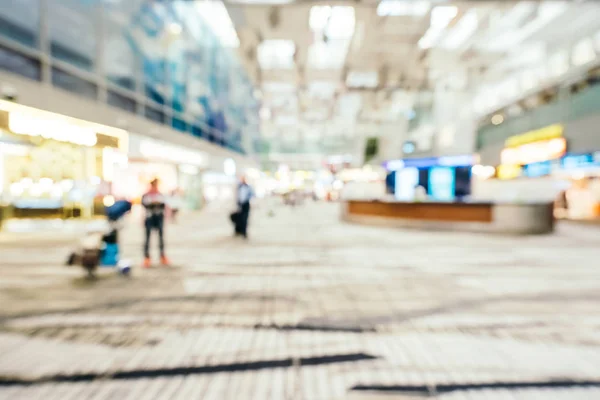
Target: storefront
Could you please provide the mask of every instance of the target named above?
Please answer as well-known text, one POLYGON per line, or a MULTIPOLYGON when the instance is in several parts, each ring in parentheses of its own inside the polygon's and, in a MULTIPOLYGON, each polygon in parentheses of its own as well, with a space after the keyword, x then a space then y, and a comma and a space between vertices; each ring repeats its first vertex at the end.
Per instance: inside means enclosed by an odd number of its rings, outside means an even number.
POLYGON ((123 162, 128 148, 128 135, 126 131, 36 109, 5 101, 0 101, 0 195, 3 203, 8 205, 13 217, 40 217, 44 216, 61 217, 88 217, 101 212, 104 196, 110 196, 114 168, 123 162))
POLYGON ((432 158, 416 158, 390 161, 385 164, 386 169, 393 175, 394 193, 396 199, 404 201, 414 201, 417 194, 417 188, 422 187, 430 200, 441 201, 453 201, 464 198, 470 194, 471 168, 475 162, 475 157, 471 155, 460 155, 432 158))
POLYGON ((148 187, 150 181, 157 178, 160 183, 160 189, 163 193, 172 194, 176 193, 184 199, 185 207, 191 209, 198 209, 203 205, 202 186, 202 174, 208 163, 208 157, 206 153, 174 145, 166 142, 148 138, 140 135, 130 134, 129 159, 127 167, 120 170, 113 186, 115 196, 129 198, 138 203, 148 187))
POLYGON ((556 201, 559 209, 557 216, 578 219, 598 218, 598 204, 600 200, 600 152, 590 153, 569 153, 569 144, 564 135, 563 125, 556 124, 540 129, 512 137, 507 140, 500 156, 501 165, 497 166, 495 174, 478 178, 475 193, 479 199, 505 200, 556 201))

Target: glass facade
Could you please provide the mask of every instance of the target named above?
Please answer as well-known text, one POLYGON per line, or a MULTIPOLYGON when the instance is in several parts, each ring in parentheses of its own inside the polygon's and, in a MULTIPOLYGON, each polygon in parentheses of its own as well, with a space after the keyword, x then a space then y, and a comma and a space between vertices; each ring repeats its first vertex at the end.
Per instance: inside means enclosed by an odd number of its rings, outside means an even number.
POLYGON ((112 106, 212 142, 240 153, 244 152, 243 138, 248 136, 250 146, 258 142, 258 120, 259 105, 254 95, 254 88, 232 49, 223 46, 208 22, 211 16, 194 2, 187 1, 141 0, 2 0, 0 7, 0 68, 36 80, 47 80, 55 86, 81 96, 103 101, 112 106))

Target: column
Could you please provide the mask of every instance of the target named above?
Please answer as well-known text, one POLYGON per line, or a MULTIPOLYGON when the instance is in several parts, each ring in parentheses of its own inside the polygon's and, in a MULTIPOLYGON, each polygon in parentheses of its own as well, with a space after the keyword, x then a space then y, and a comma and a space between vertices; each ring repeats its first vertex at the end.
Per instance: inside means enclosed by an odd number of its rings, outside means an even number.
POLYGON ((39 45, 41 53, 41 78, 42 84, 50 86, 52 83, 51 54, 50 42, 49 25, 48 16, 49 2, 53 0, 39 0, 39 8, 40 12, 39 19, 39 45))

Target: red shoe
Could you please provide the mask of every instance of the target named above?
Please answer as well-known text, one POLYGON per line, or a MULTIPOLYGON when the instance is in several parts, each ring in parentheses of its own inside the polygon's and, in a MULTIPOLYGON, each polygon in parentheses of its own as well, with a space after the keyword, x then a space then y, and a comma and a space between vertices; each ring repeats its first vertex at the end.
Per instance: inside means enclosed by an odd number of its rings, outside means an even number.
POLYGON ((145 258, 143 262, 143 268, 147 268, 146 269, 151 267, 151 259, 149 258, 145 258))
POLYGON ((161 256, 161 264, 164 266, 170 266, 170 260, 165 256, 161 256))

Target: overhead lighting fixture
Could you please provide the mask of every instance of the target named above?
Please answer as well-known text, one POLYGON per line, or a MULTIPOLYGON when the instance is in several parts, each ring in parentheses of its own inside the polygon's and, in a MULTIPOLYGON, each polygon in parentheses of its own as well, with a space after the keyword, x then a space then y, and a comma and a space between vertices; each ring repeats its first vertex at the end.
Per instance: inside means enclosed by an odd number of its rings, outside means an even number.
POLYGON ((346 85, 351 88, 376 88, 379 83, 379 77, 377 71, 350 71, 346 78, 346 85))
POLYGON ((331 6, 324 5, 326 6, 315 6, 311 7, 309 17, 309 23, 310 29, 314 32, 323 32, 331 15, 331 6))
POLYGON ((173 22, 169 24, 168 23, 167 30, 170 35, 177 36, 181 35, 182 31, 183 30, 181 25, 177 23, 173 22))
POLYGON ((355 11, 353 6, 326 6, 315 6, 311 7, 309 18, 309 25, 312 32, 319 34, 323 34, 326 40, 351 39, 355 29, 355 11))
POLYGON ((572 63, 576 66, 580 66, 592 61, 596 58, 596 53, 595 53, 593 40, 590 38, 584 38, 576 44, 573 49, 572 58, 572 63))
POLYGON ((503 115, 499 114, 497 114, 493 116, 491 120, 493 125, 499 125, 503 123, 504 122, 504 118, 503 115))
POLYGON ((293 41, 289 40, 265 40, 258 46, 257 53, 257 59, 262 69, 292 69, 294 66, 295 45, 293 41))
POLYGON ((458 49, 474 34, 478 27, 479 21, 477 14, 477 10, 471 9, 461 18, 443 42, 442 46, 448 49, 458 49))
POLYGON ((395 0, 383 0, 378 4, 377 11, 378 16, 424 16, 430 11, 430 3, 427 1, 417 1, 395 0))
POLYGON ((343 40, 345 41, 336 41, 328 43, 318 42, 311 45, 308 52, 308 66, 312 69, 331 69, 340 70, 344 65, 349 47, 349 41, 343 40))
POLYGON ((419 41, 419 48, 426 49, 433 47, 437 43, 443 32, 450 23, 458 14, 458 8, 455 6, 436 6, 431 12, 430 27, 419 41))
POLYGON ((331 8, 331 15, 327 24, 325 33, 328 39, 338 40, 339 39, 351 39, 354 33, 355 27, 355 12, 354 7, 348 6, 335 6, 331 8))
POLYGON ((198 11, 205 22, 209 26, 211 30, 219 40, 224 47, 239 47, 239 39, 236 32, 233 23, 225 6, 222 1, 200 1, 195 3, 198 11))
POLYGON ((314 81, 309 84, 308 90, 312 98, 316 98, 323 99, 328 99, 332 98, 335 94, 336 90, 338 86, 336 82, 326 81, 314 81))

